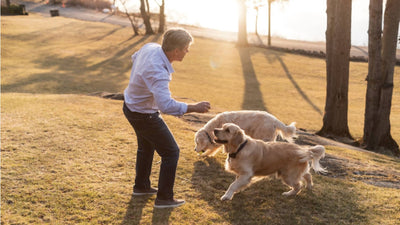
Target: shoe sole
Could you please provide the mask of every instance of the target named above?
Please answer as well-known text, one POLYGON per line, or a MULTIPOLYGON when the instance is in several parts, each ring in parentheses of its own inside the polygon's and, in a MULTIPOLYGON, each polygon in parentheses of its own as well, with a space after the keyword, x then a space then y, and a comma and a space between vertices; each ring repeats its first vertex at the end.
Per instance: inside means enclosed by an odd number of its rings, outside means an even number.
POLYGON ((156 195, 158 193, 156 192, 154 193, 134 193, 131 195, 136 196, 152 195, 156 195))
POLYGON ((173 205, 154 205, 154 208, 162 209, 165 208, 173 208, 178 207, 186 203, 184 202, 181 203, 173 205))

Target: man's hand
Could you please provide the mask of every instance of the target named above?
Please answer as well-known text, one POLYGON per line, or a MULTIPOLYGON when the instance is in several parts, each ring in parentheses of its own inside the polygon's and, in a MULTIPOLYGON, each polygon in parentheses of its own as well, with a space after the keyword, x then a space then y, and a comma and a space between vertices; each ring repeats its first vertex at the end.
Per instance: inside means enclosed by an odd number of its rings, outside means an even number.
POLYGON ((186 113, 196 112, 201 113, 205 113, 209 111, 210 107, 211 107, 209 102, 204 101, 202 102, 188 104, 187 112, 186 113))

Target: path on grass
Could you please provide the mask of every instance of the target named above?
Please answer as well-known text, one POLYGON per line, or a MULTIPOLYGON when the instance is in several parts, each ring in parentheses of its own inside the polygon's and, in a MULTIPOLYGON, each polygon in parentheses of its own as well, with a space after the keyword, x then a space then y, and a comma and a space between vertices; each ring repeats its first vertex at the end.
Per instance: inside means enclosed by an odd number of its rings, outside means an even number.
MULTIPOLYGON (((48 5, 41 2, 28 2, 16 0, 13 2, 25 5, 27 11, 30 12, 39 13, 46 17, 51 17, 49 11, 53 9, 58 9, 60 16, 78 19, 87 21, 102 22, 123 26, 132 26, 126 17, 114 15, 80 7, 66 7, 64 8, 60 5, 48 5)), ((272 47, 305 54, 320 56, 325 54, 325 42, 315 42, 292 40, 283 39, 283 38, 272 37, 271 43, 272 47)), ((237 42, 237 33, 221 31, 216 30, 185 25, 179 25, 190 31, 193 36, 200 37, 211 38, 216 40, 220 40, 233 42, 237 42)), ((366 61, 368 54, 368 48, 365 46, 352 46, 350 53, 353 59, 364 61, 366 61)), ((268 42, 267 36, 258 36, 254 34, 248 34, 248 40, 250 44, 262 47, 266 47, 268 42)), ((396 55, 397 60, 400 62, 400 49, 398 49, 396 55)), ((169 26, 176 26, 176 24, 169 23, 169 26)))

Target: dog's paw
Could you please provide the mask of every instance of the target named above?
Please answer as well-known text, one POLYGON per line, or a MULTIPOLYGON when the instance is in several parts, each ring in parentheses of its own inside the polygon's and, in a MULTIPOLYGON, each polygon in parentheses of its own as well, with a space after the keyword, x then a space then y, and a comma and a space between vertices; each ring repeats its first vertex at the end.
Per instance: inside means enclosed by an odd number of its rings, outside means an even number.
POLYGON ((288 191, 281 194, 284 196, 292 196, 297 194, 296 191, 292 190, 290 191, 288 191))
POLYGON ((203 153, 204 154, 198 154, 199 157, 203 159, 208 157, 208 155, 203 153))
POLYGON ((233 196, 229 196, 225 194, 225 195, 222 196, 221 199, 223 201, 231 200, 233 196))

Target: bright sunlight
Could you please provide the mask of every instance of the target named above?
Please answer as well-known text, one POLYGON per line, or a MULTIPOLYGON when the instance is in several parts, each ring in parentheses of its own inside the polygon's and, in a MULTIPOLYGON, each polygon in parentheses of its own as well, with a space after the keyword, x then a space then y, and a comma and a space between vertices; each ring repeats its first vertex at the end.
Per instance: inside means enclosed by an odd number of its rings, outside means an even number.
POLYGON ((175 13, 167 15, 169 17, 168 20, 174 21, 178 21, 182 24, 190 24, 196 26, 207 27, 211 27, 218 30, 229 31, 236 31, 238 26, 238 6, 236 1, 228 0, 220 0, 216 1, 212 1, 208 4, 207 2, 201 1, 169 1, 167 8, 169 8, 175 13))
MULTIPOLYGON (((272 3, 271 10, 272 21, 271 22, 271 32, 272 36, 288 39, 310 41, 325 41, 326 19, 326 1, 318 0, 292 0, 288 1, 276 1, 272 3)), ((168 22, 202 27, 231 32, 237 32, 238 26, 238 6, 236 0, 167 0, 165 9, 168 22)), ((352 44, 359 46, 366 46, 368 41, 368 2, 364 0, 354 0, 352 4, 353 8, 358 9, 352 11, 352 44)), ((260 35, 268 35, 268 7, 265 0, 261 2, 265 5, 259 7, 258 16, 258 23, 257 30, 260 35)), ((249 33, 255 33, 256 10, 249 5, 247 12, 247 29, 249 33)), ((126 5, 129 11, 135 12, 139 12, 140 1, 127 1, 126 5)), ((151 12, 157 13, 160 7, 154 2, 162 2, 159 0, 150 1, 151 12)), ((119 0, 115 2, 119 9, 123 10, 119 0)), ((252 1, 257 2, 257 0, 252 1)))

